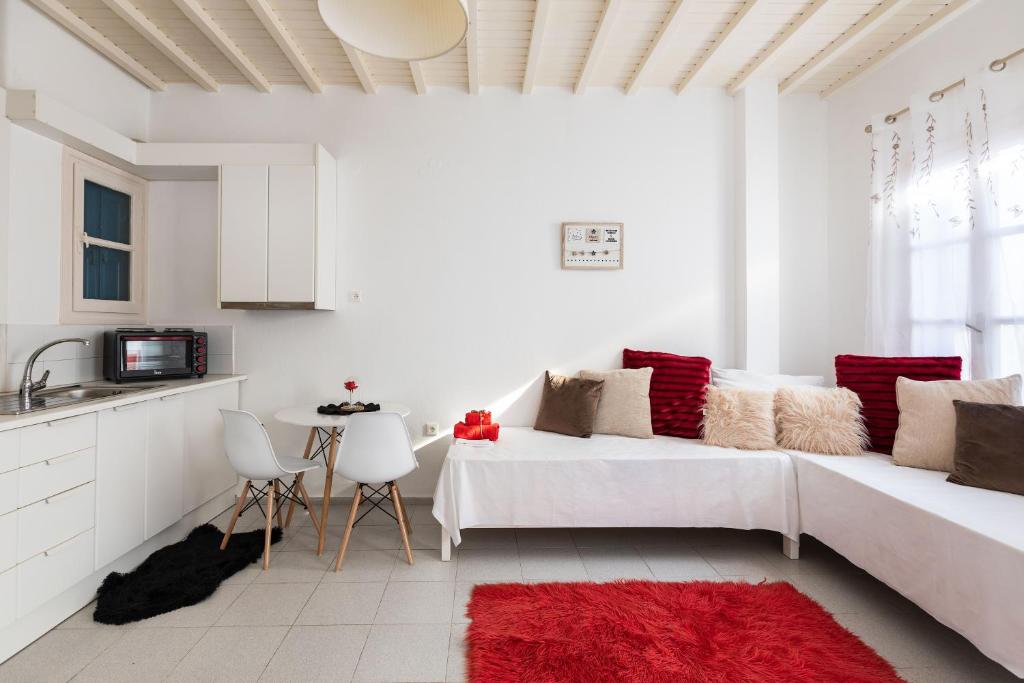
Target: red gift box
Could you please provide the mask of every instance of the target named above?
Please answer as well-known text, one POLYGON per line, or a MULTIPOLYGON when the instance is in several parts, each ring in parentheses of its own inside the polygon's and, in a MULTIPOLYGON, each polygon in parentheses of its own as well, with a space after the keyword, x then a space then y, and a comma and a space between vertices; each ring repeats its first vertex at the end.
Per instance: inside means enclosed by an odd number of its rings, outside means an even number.
POLYGON ((497 441, 499 432, 499 424, 468 425, 463 422, 458 422, 454 428, 454 438, 468 440, 484 440, 497 441))
POLYGON ((492 425, 492 415, 490 411, 482 410, 473 410, 466 413, 465 416, 464 423, 469 426, 484 425, 492 425))

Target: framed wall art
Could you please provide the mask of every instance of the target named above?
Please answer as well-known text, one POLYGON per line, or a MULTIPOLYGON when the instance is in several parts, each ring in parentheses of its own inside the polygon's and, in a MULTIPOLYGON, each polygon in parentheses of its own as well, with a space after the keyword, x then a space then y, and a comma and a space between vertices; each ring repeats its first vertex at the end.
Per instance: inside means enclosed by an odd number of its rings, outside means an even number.
POLYGON ((587 270, 604 269, 623 269, 623 239, 624 227, 622 223, 593 222, 567 222, 562 224, 562 268, 587 270))

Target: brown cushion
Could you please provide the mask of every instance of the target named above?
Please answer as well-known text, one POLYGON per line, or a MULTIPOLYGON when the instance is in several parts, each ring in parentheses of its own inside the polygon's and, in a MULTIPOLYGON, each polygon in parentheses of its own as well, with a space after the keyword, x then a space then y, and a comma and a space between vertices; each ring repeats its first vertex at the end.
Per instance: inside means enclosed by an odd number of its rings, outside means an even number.
POLYGON ((956 441, 953 473, 947 478, 948 482, 986 489, 1024 495, 1024 407, 976 403, 957 400, 953 402, 956 414, 956 441))
POLYGON ((603 385, 603 380, 582 379, 556 375, 546 372, 540 408, 534 426, 535 430, 559 433, 578 437, 589 438, 593 432, 603 385))

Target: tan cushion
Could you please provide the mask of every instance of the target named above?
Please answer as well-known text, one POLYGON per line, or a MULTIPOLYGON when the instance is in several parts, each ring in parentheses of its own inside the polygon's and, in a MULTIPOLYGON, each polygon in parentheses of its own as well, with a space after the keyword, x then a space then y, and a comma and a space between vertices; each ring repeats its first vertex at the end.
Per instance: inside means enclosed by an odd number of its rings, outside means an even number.
POLYGON ((604 381, 595 422, 594 433, 611 434, 637 438, 653 438, 649 392, 653 368, 623 369, 602 371, 584 370, 579 373, 581 379, 604 381))
POLYGON ((578 437, 589 438, 593 432, 598 405, 601 397, 603 382, 556 375, 546 372, 540 407, 534 426, 534 430, 553 432, 578 437))
POLYGON ((709 386, 707 390, 703 422, 703 441, 710 445, 752 450, 769 450, 776 448, 776 431, 774 415, 774 392, 770 391, 709 386))
POLYGON ((853 455, 861 453, 868 439, 861 412, 861 402, 857 394, 848 389, 842 388, 831 389, 814 387, 781 387, 776 391, 775 400, 777 442, 781 448, 831 455, 853 455))
POLYGON ((956 414, 952 401, 957 400, 976 403, 1018 405, 1021 387, 1020 374, 1000 379, 965 381, 946 380, 932 381, 914 381, 901 376, 896 383, 897 403, 899 407, 899 422, 892 453, 894 463, 898 465, 949 472, 953 471, 956 436, 956 414))

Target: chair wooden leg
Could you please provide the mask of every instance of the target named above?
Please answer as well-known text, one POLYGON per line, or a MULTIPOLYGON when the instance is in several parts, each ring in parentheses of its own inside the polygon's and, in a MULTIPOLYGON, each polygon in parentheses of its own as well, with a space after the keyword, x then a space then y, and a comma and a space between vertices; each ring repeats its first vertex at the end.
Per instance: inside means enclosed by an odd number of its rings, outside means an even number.
POLYGON ((335 572, 340 570, 351 534, 361 500, 362 496, 361 485, 357 483, 351 506, 350 511, 339 549, 335 564, 335 572))
POLYGON ((411 535, 413 533, 412 529, 411 520, 405 505, 404 499, 401 494, 399 486, 396 481, 394 485, 396 495, 398 502, 398 507, 401 508, 402 517, 404 520, 405 526, 407 533, 411 535))
POLYGON ((304 485, 301 480, 301 474, 297 477, 294 488, 299 494, 304 502, 311 521, 318 536, 320 532, 320 523, 317 515, 314 509, 308 493, 304 485))
MULTIPOLYGON (((304 459, 309 459, 311 455, 313 443, 317 428, 313 426, 310 430, 303 456, 304 459)), ((295 501, 291 501, 288 511, 285 523, 285 527, 290 526, 296 505, 295 501)), ((296 481, 297 486, 303 479, 304 473, 298 473, 296 481)), ((307 509, 309 509, 309 500, 306 498, 307 509)))
POLYGON ((317 556, 321 556, 324 550, 326 530, 330 504, 331 500, 331 491, 333 483, 334 470, 339 438, 339 434, 338 430, 335 426, 331 431, 330 440, 330 447, 328 456, 326 476, 324 487, 324 497, 321 510, 321 525, 317 549, 317 556))
POLYGON ((275 479, 273 483, 273 488, 275 495, 279 502, 276 513, 278 527, 284 528, 283 505, 279 503, 281 499, 280 494, 280 479, 275 479))
POLYGON ((274 511, 275 487, 268 482, 266 499, 267 503, 265 533, 263 564, 263 570, 269 569, 270 561, 271 538, 272 534, 274 511))
POLYGON ((229 539, 232 534, 238 519, 247 500, 251 480, 246 480, 242 493, 239 497, 231 518, 228 525, 219 549, 223 550, 228 546, 229 539))
POLYGON ((391 498, 395 508, 398 518, 398 524, 402 539, 409 566, 414 564, 412 550, 410 544, 409 537, 404 520, 404 515, 400 501, 396 484, 392 482, 389 486, 391 498))

